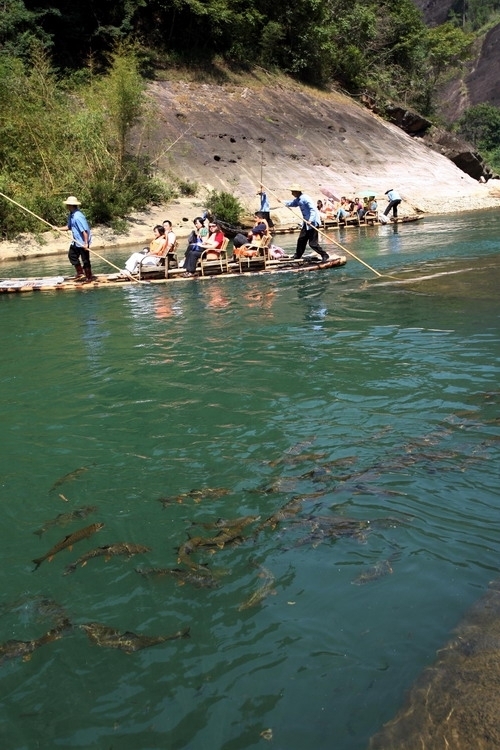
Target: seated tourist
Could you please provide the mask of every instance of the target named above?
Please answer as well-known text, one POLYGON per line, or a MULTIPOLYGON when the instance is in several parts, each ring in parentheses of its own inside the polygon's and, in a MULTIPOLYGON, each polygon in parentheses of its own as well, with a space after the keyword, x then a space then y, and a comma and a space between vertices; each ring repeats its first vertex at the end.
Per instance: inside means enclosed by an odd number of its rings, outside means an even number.
POLYGON ((197 262, 204 250, 211 250, 217 255, 224 242, 225 237, 219 226, 215 221, 211 221, 208 227, 209 235, 202 242, 191 247, 186 253, 184 264, 185 272, 183 277, 195 277, 197 262))
POLYGON ((249 233, 249 238, 250 244, 257 243, 261 241, 263 237, 269 234, 269 226, 267 222, 258 212, 255 217, 255 223, 249 233))
POLYGON ((270 225, 265 216, 263 212, 259 211, 254 214, 254 227, 252 230, 253 232, 256 227, 263 225, 265 228, 265 234, 269 233, 269 229, 270 225))
POLYGON ((324 223, 327 217, 327 215, 323 201, 319 198, 317 201, 317 208, 321 221, 324 223))
MULTIPOLYGON (((190 251, 197 248, 208 236, 208 230, 205 226, 205 219, 200 216, 194 218, 193 220, 194 228, 188 237, 188 242, 185 256, 186 258, 190 251)), ((185 261, 184 259, 180 265, 184 265, 185 261)))
POLYGON ((233 238, 234 258, 243 257, 247 257, 255 255, 258 251, 258 247, 261 243, 263 238, 269 234, 269 227, 267 221, 261 214, 261 212, 257 212, 255 216, 255 224, 249 232, 246 238, 243 234, 239 233, 233 238))
POLYGON ((345 220, 350 214, 350 204, 346 197, 342 195, 339 207, 336 214, 336 217, 339 222, 345 220))
POLYGON ((331 220, 331 219, 335 218, 336 212, 338 208, 337 202, 332 199, 327 197, 324 202, 323 209, 327 220, 331 220))
POLYGON ((365 221, 374 221, 378 219, 378 204, 374 196, 370 196, 367 202, 367 208, 365 212, 363 217, 365 221))
POLYGON ((365 212, 365 208, 363 204, 358 197, 354 197, 353 208, 353 212, 357 213, 359 221, 363 218, 365 212))
POLYGON ((194 228, 191 232, 188 238, 188 246, 192 244, 195 245, 200 244, 208 235, 208 230, 205 226, 205 219, 200 216, 193 219, 194 228))
POLYGON ((166 248, 166 253, 173 253, 175 249, 176 235, 173 231, 173 227, 172 222, 168 220, 163 220, 163 226, 165 231, 165 235, 167 243, 166 248))
POLYGON ((165 236, 165 228, 161 225, 157 225, 153 228, 154 236, 148 248, 144 248, 142 252, 133 253, 128 259, 125 264, 125 268, 128 273, 132 274, 136 272, 140 264, 143 266, 154 266, 159 265, 161 257, 164 257, 165 250, 167 246, 167 239, 165 236))

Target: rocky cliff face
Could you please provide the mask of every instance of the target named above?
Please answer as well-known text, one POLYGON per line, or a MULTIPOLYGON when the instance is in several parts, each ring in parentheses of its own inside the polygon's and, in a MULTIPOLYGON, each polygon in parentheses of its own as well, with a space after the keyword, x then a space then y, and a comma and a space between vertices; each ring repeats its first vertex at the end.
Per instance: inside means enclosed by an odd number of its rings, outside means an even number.
POLYGON ((472 60, 465 65, 462 73, 446 84, 441 93, 442 113, 448 122, 453 122, 461 116, 465 109, 480 103, 488 103, 500 108, 500 79, 498 73, 500 66, 500 24, 489 30, 482 39, 478 40, 477 50, 472 60))
MULTIPOLYGON (((432 150, 420 138, 414 138, 352 100, 336 92, 328 94, 285 80, 269 80, 268 84, 253 80, 251 87, 240 84, 215 85, 168 81, 151 83, 149 92, 154 104, 156 119, 147 147, 150 154, 157 155, 158 169, 163 176, 173 173, 200 186, 200 195, 206 190, 215 189, 233 193, 252 212, 258 207, 256 192, 261 181, 268 188, 273 206, 279 207, 281 202, 290 198, 289 184, 298 182, 311 195, 320 197, 322 188, 329 188, 337 195, 354 195, 368 190, 376 193, 384 204, 384 192, 393 187, 403 194, 405 211, 441 212, 500 205, 495 193, 499 183, 483 185, 463 172, 446 157, 432 150)), ((290 212, 285 208, 277 208, 277 220, 290 221, 290 212)))
POLYGON ((414 4, 422 11, 425 22, 429 25, 434 26, 444 23, 453 4, 453 0, 413 0, 414 4))

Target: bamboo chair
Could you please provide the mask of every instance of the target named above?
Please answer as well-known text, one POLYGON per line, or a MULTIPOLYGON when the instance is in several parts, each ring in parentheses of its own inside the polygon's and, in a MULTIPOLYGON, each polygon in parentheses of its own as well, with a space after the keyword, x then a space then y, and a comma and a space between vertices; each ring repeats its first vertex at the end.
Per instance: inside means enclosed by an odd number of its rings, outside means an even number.
POLYGON ((153 266, 147 265, 143 265, 144 261, 148 256, 146 254, 140 263, 138 269, 139 280, 147 278, 152 278, 163 277, 168 278, 170 268, 178 268, 177 255, 178 243, 177 239, 169 252, 159 256, 159 260, 158 264, 153 266))
POLYGON ((198 260, 198 265, 201 271, 201 276, 212 275, 220 273, 227 273, 228 269, 228 264, 227 249, 229 242, 229 238, 225 237, 221 247, 217 249, 208 248, 203 251, 198 260))
POLYGON ((271 234, 268 231, 259 241, 255 241, 244 247, 253 253, 246 256, 242 253, 238 255, 239 269, 241 273, 247 271, 265 269, 270 259, 269 254, 269 249, 272 238, 271 234))

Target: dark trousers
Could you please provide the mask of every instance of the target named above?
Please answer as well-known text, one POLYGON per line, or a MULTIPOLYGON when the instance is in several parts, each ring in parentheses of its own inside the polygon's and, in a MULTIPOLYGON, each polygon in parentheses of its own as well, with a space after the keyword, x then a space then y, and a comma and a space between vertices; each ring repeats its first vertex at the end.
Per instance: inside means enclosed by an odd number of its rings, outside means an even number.
POLYGON ((259 214, 261 214, 263 218, 267 221, 269 228, 274 228, 274 224, 271 218, 270 213, 269 211, 259 211, 259 214))
POLYGON ((297 241, 295 256, 297 258, 301 258, 305 250, 308 242, 311 249, 323 256, 323 248, 319 245, 318 232, 315 227, 307 225, 303 225, 297 241))
POLYGON ((384 212, 384 215, 388 215, 391 209, 392 209, 394 219, 395 217, 396 219, 398 215, 397 208, 400 203, 401 203, 401 199, 396 199, 398 200, 393 200, 389 202, 384 212))
POLYGON ((201 247, 198 245, 192 246, 190 245, 185 255, 185 260, 184 267, 187 272, 195 274, 198 260, 205 248, 201 247))
POLYGON ((72 243, 70 246, 68 254, 68 258, 71 264, 75 267, 80 264, 80 260, 83 268, 91 268, 90 257, 90 253, 88 249, 82 247, 72 243))
POLYGON ((249 242, 249 238, 242 233, 237 233, 233 239, 233 247, 236 249, 241 247, 249 242))

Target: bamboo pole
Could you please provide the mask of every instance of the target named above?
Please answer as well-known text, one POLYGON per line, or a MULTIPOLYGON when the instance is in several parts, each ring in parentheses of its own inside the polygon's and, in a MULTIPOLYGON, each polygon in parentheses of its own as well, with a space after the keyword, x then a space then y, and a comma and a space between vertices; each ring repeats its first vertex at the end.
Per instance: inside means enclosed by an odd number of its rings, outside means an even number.
POLYGON ((183 132, 171 143, 169 147, 159 154, 155 159, 151 161, 151 164, 154 164, 167 153, 171 150, 176 143, 189 132, 193 126, 193 124, 192 124, 183 132))
MULTIPOLYGON (((347 253, 370 270, 379 277, 384 277, 395 278, 387 274, 382 274, 345 247, 320 229, 315 227, 319 234, 324 237, 330 242, 340 248, 342 251, 347 253)), ((286 207, 298 218, 309 226, 313 227, 314 225, 307 221, 300 215, 294 211, 292 207, 286 205, 285 201, 282 200, 269 188, 262 187, 277 199, 280 203, 286 207)))
MULTIPOLYGON (((43 218, 36 214, 32 211, 3 193, 0 191, 0 196, 23 210, 39 220, 48 226, 53 230, 59 232, 62 236, 66 236, 65 232, 58 227, 51 224, 43 218)), ((121 273, 123 272, 121 269, 106 258, 90 248, 87 249, 94 255, 110 265, 121 273)), ((126 271, 131 281, 138 283, 146 283, 134 278, 128 271, 126 271)))

